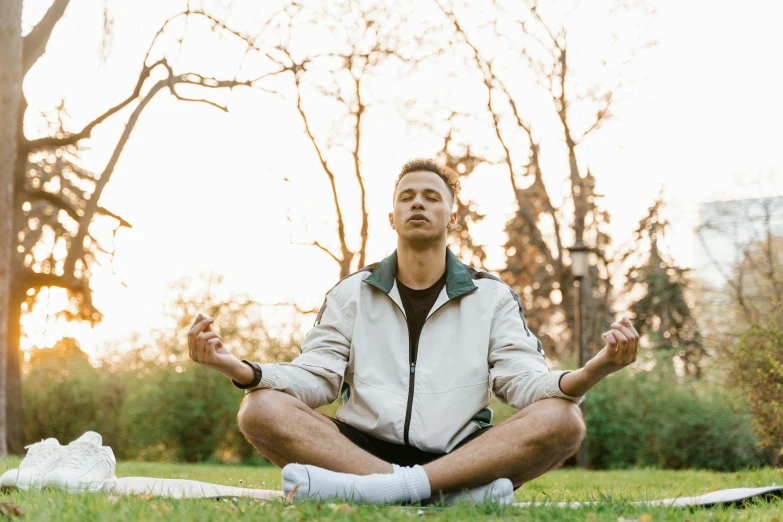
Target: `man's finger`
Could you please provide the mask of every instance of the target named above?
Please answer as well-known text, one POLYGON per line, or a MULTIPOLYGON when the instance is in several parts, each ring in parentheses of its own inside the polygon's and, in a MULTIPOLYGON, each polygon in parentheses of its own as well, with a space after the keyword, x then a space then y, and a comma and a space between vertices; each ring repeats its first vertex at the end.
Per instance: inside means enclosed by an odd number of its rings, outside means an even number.
POLYGON ((198 338, 205 342, 214 338, 222 339, 217 333, 213 332, 202 332, 202 333, 198 335, 198 338))
POLYGON ((189 333, 195 337, 207 328, 215 320, 211 318, 206 318, 195 324, 191 329, 189 333))
POLYGON ((617 341, 612 332, 611 331, 603 334, 608 346, 610 353, 615 353, 617 350, 617 341))
POLYGON ((632 331, 636 333, 636 331, 633 325, 633 324, 627 316, 623 316, 620 322, 620 324, 621 324, 632 330, 632 331))
POLYGON ((624 316, 620 322, 624 326, 628 332, 627 334, 632 345, 629 351, 629 363, 635 362, 638 353, 640 338, 640 336, 629 319, 629 318, 624 316))
POLYGON ((194 354, 196 347, 196 341, 195 337, 199 334, 195 330, 196 326, 199 322, 203 320, 204 316, 200 313, 198 313, 191 328, 189 330, 187 335, 188 341, 189 357, 194 361, 194 354))
POLYGON ((618 344, 618 348, 617 353, 619 359, 624 360, 627 353, 628 344, 628 340, 622 332, 622 331, 615 327, 616 323, 612 324, 613 330, 613 334, 617 340, 618 344))
POLYGON ((220 338, 213 338, 205 342, 205 360, 210 361, 215 358, 215 352, 221 343, 220 338))
POLYGON ((636 338, 636 335, 629 329, 621 324, 615 329, 619 331, 628 339, 629 348, 632 348, 636 338))
POLYGON ((210 317, 207 319, 210 319, 212 321, 205 329, 205 331, 210 332, 212 332, 212 323, 214 322, 214 318, 210 317))

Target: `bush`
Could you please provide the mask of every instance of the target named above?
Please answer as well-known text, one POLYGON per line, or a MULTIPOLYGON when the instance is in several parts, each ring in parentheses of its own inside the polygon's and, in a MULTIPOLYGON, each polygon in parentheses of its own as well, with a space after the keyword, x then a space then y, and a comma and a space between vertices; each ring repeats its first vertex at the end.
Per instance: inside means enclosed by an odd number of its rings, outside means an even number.
MULTIPOLYGON (((104 445, 111 446, 118 459, 202 461, 220 457, 233 461, 246 460, 258 456, 253 447, 245 441, 237 426, 236 413, 244 392, 234 388, 225 377, 214 371, 192 363, 177 367, 149 364, 143 367, 110 368, 106 366, 93 367, 74 339, 64 339, 52 348, 34 350, 23 384, 26 444, 54 436, 65 445, 89 429, 102 434, 104 445)), ((125 362, 134 358, 132 353, 125 362)))
POLYGON ((24 379, 23 394, 26 443, 32 443, 48 437, 55 437, 62 443, 69 442, 88 430, 100 431, 110 417, 116 414, 116 409, 104 407, 104 383, 98 371, 90 365, 87 357, 80 349, 74 339, 64 338, 52 348, 33 350, 29 364, 30 370, 24 379))
POLYGON ((730 471, 764 465, 763 453, 752 430, 750 416, 742 410, 739 400, 706 385, 702 382, 689 379, 679 384, 671 373, 659 364, 654 371, 633 374, 626 371, 611 376, 589 393, 585 404, 588 442, 588 455, 591 467, 601 469, 639 466, 675 469, 694 468, 730 471))
POLYGON ((761 437, 761 445, 770 449, 776 453, 775 459, 779 460, 783 454, 783 327, 783 307, 779 307, 768 317, 753 323, 736 343, 725 348, 730 357, 726 362, 732 370, 730 374, 732 383, 746 391, 748 402, 753 413, 756 432, 761 437))
POLYGON ((205 461, 215 457, 219 449, 227 450, 238 459, 252 456, 253 449, 244 439, 237 427, 236 416, 243 392, 233 387, 226 377, 213 370, 192 363, 176 371, 173 367, 159 367, 150 375, 135 379, 134 392, 128 399, 124 414, 133 426, 134 442, 138 456, 148 459, 170 458, 187 462, 205 461), (234 448, 224 448, 227 443, 234 448))

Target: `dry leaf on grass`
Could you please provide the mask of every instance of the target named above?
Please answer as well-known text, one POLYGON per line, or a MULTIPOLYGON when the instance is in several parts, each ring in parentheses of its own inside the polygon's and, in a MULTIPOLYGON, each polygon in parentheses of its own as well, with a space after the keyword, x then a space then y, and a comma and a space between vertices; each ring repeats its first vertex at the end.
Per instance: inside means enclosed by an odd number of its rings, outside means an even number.
POLYGON ((327 508, 328 507, 334 512, 342 511, 343 512, 351 513, 355 511, 353 507, 352 507, 347 504, 328 504, 327 508))
POLYGON ((136 498, 140 500, 149 500, 155 498, 155 495, 149 494, 140 494, 136 495, 136 498))
POLYGON ((111 496, 106 497, 106 500, 112 503, 112 504, 116 504, 119 500, 119 497, 114 495, 109 495, 111 496))
POLYGON ((289 501, 293 501, 294 496, 300 487, 300 485, 298 484, 294 486, 294 487, 288 494, 286 497, 288 500, 289 501))
POLYGON ((651 522, 651 518, 650 515, 646 514, 642 514, 639 518, 640 519, 627 519, 621 516, 618 518, 617 522, 651 522))
POLYGON ((22 507, 10 502, 4 502, 0 504, 0 515, 4 516, 13 517, 22 517, 24 513, 22 507))

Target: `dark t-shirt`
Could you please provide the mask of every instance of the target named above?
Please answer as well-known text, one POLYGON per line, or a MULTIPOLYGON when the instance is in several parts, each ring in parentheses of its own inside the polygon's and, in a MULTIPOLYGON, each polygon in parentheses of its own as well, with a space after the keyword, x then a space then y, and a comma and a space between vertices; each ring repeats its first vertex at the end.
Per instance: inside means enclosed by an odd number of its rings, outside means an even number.
MULTIPOLYGON (((425 321, 437 298, 444 286, 446 281, 446 273, 444 272, 443 276, 433 285, 429 288, 418 290, 412 289, 407 287, 397 280, 397 284, 403 306, 405 310, 409 332, 409 339, 411 348, 417 346, 419 336, 425 321)), ((415 360, 415 354, 411 353, 412 360, 415 360)))

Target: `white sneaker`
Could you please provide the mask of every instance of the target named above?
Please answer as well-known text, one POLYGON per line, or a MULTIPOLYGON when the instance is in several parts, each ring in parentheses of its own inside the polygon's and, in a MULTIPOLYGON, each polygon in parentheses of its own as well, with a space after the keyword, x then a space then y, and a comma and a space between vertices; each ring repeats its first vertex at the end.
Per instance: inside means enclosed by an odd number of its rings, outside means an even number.
POLYGON ((74 443, 81 442, 89 442, 99 447, 102 445, 102 437, 99 433, 92 431, 87 431, 78 438, 70 443, 69 445, 74 443))
POLYGON ((27 454, 18 467, 7 471, 0 477, 0 487, 16 487, 23 490, 31 488, 40 488, 46 475, 55 469, 64 459, 66 455, 66 447, 61 446, 55 438, 49 438, 40 442, 26 446, 27 454))
POLYGON ((66 456, 52 472, 45 476, 42 484, 46 487, 55 487, 71 492, 99 491, 106 480, 116 480, 114 473, 116 465, 116 460, 110 447, 100 445, 102 441, 100 435, 94 432, 87 432, 78 439, 72 442, 67 446, 66 456))

